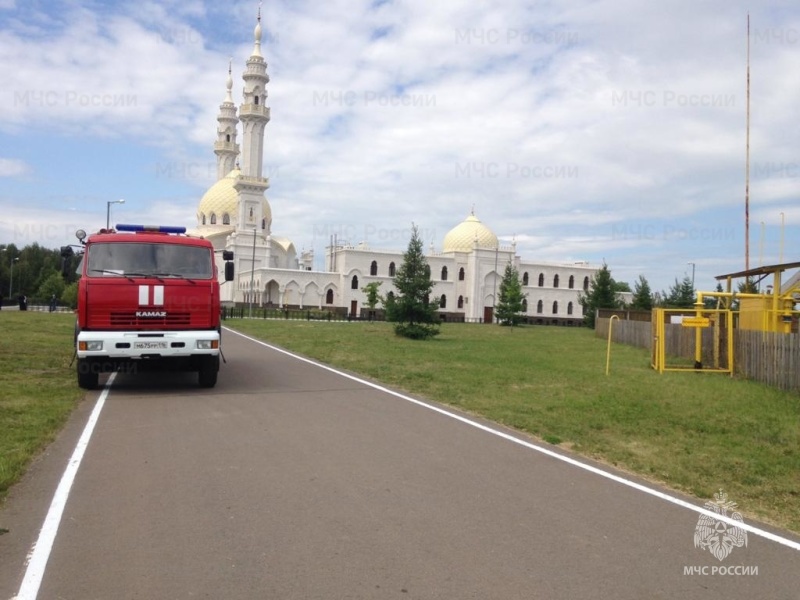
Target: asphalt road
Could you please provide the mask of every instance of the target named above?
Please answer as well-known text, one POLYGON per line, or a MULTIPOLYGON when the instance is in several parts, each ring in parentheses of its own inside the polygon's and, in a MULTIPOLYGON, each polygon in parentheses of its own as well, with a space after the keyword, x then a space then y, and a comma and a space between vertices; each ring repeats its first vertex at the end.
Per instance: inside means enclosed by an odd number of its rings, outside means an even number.
MULTIPOLYGON (((305 362, 231 333, 225 333, 225 358, 216 389, 197 389, 193 375, 119 375, 112 385, 74 481, 38 593, 38 599, 89 600, 209 598, 218 599, 505 599, 800 599, 800 551, 750 532, 745 547, 735 547, 722 562, 693 543, 699 513, 544 454, 406 399, 305 362)), ((100 391, 90 394, 60 436, 13 491, 0 514, 0 571, 0 600, 15 597, 25 576, 26 558, 36 540, 62 474, 100 391)), ((797 536, 776 532, 797 545, 797 536)))

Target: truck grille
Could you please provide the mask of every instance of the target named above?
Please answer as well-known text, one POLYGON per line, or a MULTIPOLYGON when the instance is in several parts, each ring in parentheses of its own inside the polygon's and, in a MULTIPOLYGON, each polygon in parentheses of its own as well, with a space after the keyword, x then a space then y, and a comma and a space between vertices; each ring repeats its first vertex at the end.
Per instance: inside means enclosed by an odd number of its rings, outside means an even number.
POLYGON ((137 317, 135 312, 112 312, 110 315, 110 325, 117 327, 139 327, 168 326, 185 326, 190 324, 191 318, 190 313, 182 313, 170 312, 164 317, 137 317))

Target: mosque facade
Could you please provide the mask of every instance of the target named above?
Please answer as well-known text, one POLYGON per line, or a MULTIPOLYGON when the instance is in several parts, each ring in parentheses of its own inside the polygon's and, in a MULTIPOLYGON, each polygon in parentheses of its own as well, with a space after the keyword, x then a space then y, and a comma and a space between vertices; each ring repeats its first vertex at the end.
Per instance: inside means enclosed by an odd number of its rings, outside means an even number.
MULTIPOLYGON (((242 103, 237 110, 232 97, 233 80, 230 66, 226 83, 227 91, 217 117, 217 138, 213 146, 217 159, 217 181, 204 194, 198 206, 196 229, 190 233, 208 238, 216 248, 222 274, 222 250, 234 251, 236 280, 221 285, 222 302, 228 305, 242 304, 263 307, 330 310, 358 317, 367 316, 365 285, 380 281, 380 294, 394 292, 393 277, 403 261, 403 250, 393 251, 369 248, 366 244, 351 245, 333 240, 326 250, 324 270, 314 270, 314 250, 299 253, 291 240, 272 234, 272 212, 265 195, 270 183, 263 173, 265 130, 271 116, 267 102, 267 64, 261 52, 262 28, 260 14, 254 33, 254 48, 245 65, 242 103), (241 147, 236 139, 241 125, 241 147)), ((443 319, 456 321, 491 322, 505 266, 511 262, 519 271, 523 285, 525 317, 532 323, 580 325, 583 317, 578 295, 588 288, 597 268, 584 263, 547 263, 524 260, 516 254, 516 245, 501 246, 496 236, 473 212, 445 235, 440 253, 431 248, 426 255, 443 319)))

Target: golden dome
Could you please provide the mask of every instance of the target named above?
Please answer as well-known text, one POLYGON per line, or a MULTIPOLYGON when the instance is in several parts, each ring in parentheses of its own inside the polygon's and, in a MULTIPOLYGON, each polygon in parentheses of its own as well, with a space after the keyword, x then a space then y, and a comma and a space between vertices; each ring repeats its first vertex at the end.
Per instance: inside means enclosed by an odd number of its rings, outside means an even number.
POLYGON ((477 246, 481 248, 496 248, 498 245, 498 240, 495 234, 478 219, 474 214, 470 214, 465 220, 450 231, 444 238, 443 249, 444 252, 468 252, 472 250, 477 239, 477 246))
MULTIPOLYGON (((234 187, 237 179, 241 173, 239 169, 233 169, 229 174, 212 185, 203 196, 200 202, 198 210, 198 225, 203 225, 203 217, 205 217, 205 225, 211 225, 211 218, 213 214, 217 225, 223 225, 224 215, 228 215, 231 227, 238 221, 238 194, 234 187)), ((271 207, 265 198, 262 202, 262 213, 267 225, 272 223, 271 207)))

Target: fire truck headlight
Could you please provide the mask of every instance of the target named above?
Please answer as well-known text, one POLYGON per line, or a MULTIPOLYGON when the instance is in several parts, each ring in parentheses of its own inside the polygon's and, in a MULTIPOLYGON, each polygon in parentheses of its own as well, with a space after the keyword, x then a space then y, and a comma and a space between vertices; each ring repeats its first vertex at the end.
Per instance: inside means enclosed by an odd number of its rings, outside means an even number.
POLYGON ((79 344, 79 350, 84 351, 103 351, 103 341, 80 341, 79 344))
POLYGON ((207 350, 216 349, 220 346, 218 340, 197 340, 197 348, 201 350, 207 350))

